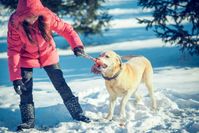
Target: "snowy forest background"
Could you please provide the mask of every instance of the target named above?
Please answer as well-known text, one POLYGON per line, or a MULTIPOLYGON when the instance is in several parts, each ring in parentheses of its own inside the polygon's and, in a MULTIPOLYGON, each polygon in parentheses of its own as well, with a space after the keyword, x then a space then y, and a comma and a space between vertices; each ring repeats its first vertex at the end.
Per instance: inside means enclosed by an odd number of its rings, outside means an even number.
MULTIPOLYGON (((119 133, 132 132, 189 132, 194 133, 199 131, 199 67, 198 44, 199 22, 198 9, 199 5, 196 0, 188 0, 190 1, 180 0, 168 1, 162 0, 159 1, 151 0, 144 1, 140 0, 101 0, 97 1, 91 0, 83 0, 77 1, 64 1, 63 7, 55 6, 54 11, 58 13, 64 20, 74 25, 85 45, 85 51, 96 58, 102 51, 113 50, 122 56, 125 55, 144 55, 151 61, 154 68, 154 84, 156 88, 155 92, 158 102, 158 112, 154 113, 150 111, 149 100, 148 94, 145 87, 141 85, 138 92, 143 95, 143 104, 138 106, 134 106, 134 96, 128 101, 127 110, 128 117, 125 127, 120 127, 117 116, 119 112, 119 100, 116 106, 114 121, 107 121, 103 119, 108 110, 108 94, 101 76, 90 73, 92 62, 80 57, 76 59, 63 37, 54 35, 60 57, 60 63, 66 80, 72 90, 79 98, 86 115, 94 121, 89 124, 74 122, 69 115, 64 106, 58 94, 51 84, 51 83, 43 69, 38 68, 34 69, 34 97, 36 109, 36 128, 29 132, 115 132, 119 133), (67 9, 60 13, 60 8, 67 9), (88 21, 88 16, 90 16, 91 21, 88 21), (190 2, 186 8, 186 2, 190 2), (160 34, 165 30, 166 34, 160 34), (157 18, 152 21, 156 16, 161 18, 157 18), (176 19, 171 19, 173 15, 176 19), (151 8, 142 8, 144 7, 153 7, 151 8)), ((17 125, 20 121, 20 113, 18 108, 19 98, 15 93, 13 89, 12 84, 9 80, 6 50, 7 46, 6 38, 8 18, 12 11, 10 8, 14 8, 18 0, 1 0, 0 11, 0 109, 0 132, 14 132, 17 125), (7 4, 6 8, 2 6, 7 4), (8 2, 12 2, 12 5, 8 2)), ((63 1, 59 0, 53 3, 45 3, 48 5, 58 4, 63 1)))

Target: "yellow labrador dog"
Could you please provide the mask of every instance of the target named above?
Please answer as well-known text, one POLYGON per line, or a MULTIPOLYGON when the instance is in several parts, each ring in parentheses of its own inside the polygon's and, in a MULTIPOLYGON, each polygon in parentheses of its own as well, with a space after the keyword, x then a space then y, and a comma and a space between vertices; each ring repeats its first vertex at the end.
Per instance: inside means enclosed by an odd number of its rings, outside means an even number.
POLYGON ((133 95, 136 97, 136 101, 140 101, 140 98, 136 93, 138 87, 141 82, 143 81, 148 89, 152 102, 152 108, 156 110, 156 101, 154 96, 153 77, 153 70, 151 64, 149 60, 142 56, 132 57, 134 58, 129 59, 127 63, 122 63, 121 58, 119 55, 112 51, 110 51, 102 53, 98 59, 102 62, 104 63, 104 65, 96 66, 95 65, 92 69, 94 73, 98 73, 100 72, 105 80, 105 84, 108 91, 110 95, 109 112, 106 118, 106 119, 110 120, 112 119, 115 106, 116 98, 118 97, 122 97, 122 100, 120 106, 120 120, 124 120, 126 116, 125 107, 130 97, 133 95))

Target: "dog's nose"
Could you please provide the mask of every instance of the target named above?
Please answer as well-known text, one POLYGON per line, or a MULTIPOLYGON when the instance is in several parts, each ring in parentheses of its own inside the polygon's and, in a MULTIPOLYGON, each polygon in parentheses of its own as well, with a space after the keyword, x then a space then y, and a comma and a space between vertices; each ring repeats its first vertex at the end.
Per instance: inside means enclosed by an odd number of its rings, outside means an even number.
POLYGON ((98 67, 103 66, 101 67, 105 68, 108 66, 101 60, 99 59, 101 58, 94 58, 96 59, 95 62, 98 67))
POLYGON ((103 66, 105 64, 98 58, 97 57, 95 61, 98 66, 103 66))

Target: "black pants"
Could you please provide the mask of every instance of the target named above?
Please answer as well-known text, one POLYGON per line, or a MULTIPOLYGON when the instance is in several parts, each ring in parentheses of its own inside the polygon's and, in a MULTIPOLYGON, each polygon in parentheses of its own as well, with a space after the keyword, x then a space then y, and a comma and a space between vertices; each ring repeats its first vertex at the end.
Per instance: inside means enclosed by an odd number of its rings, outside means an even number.
MULTIPOLYGON (((59 64, 57 64, 53 65, 45 66, 44 68, 48 75, 55 88, 59 93, 63 100, 65 102, 74 97, 73 93, 71 91, 70 87, 67 85, 63 76, 63 72, 61 70, 59 66, 59 64)), ((33 87, 33 76, 32 78, 33 72, 33 68, 21 68, 21 70, 22 80, 25 85, 27 89, 26 91, 22 91, 22 95, 20 95, 20 104, 33 104, 33 93, 32 95, 33 87)))

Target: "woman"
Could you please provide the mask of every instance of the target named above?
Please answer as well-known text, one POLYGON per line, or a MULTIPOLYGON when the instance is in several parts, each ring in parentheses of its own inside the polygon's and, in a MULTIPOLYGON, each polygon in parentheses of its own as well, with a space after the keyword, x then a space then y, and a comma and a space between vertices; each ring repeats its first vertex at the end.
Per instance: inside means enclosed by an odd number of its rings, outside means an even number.
POLYGON ((78 98, 74 96, 69 87, 66 83, 61 70, 58 63, 59 59, 56 49, 55 43, 51 34, 53 30, 65 38, 69 43, 75 55, 79 56, 84 53, 84 47, 78 35, 73 29, 70 24, 64 22, 48 9, 43 6, 40 0, 19 0, 16 11, 11 15, 8 25, 8 60, 9 66, 10 80, 13 81, 13 85, 16 93, 20 95, 20 107, 22 123, 18 126, 18 130, 34 128, 35 120, 34 105, 32 92, 33 86, 33 82, 32 78, 33 68, 38 67, 42 67, 47 73, 51 81, 56 89, 59 93, 66 107, 69 111, 73 119, 80 121, 86 122, 90 122, 89 118, 88 118, 82 114, 83 112, 80 105, 79 106, 78 98))

